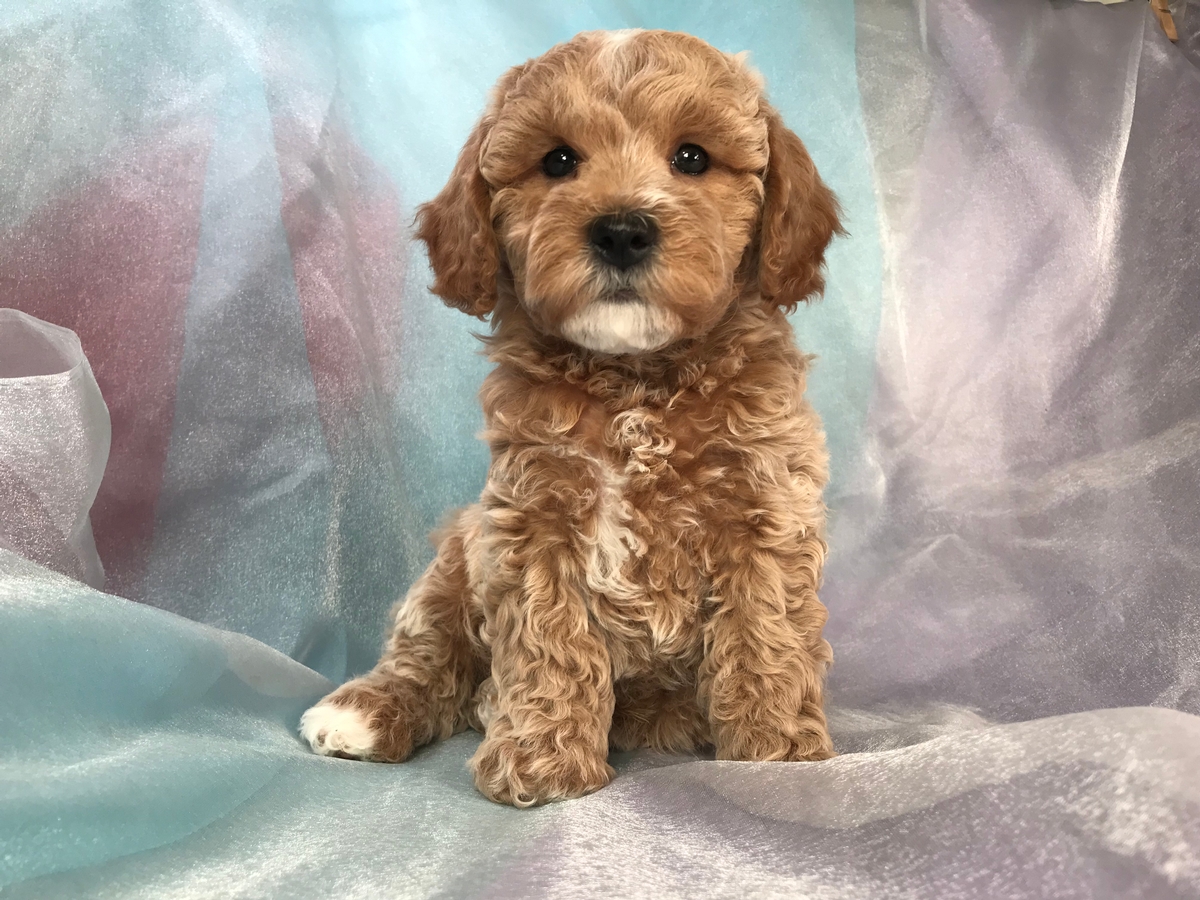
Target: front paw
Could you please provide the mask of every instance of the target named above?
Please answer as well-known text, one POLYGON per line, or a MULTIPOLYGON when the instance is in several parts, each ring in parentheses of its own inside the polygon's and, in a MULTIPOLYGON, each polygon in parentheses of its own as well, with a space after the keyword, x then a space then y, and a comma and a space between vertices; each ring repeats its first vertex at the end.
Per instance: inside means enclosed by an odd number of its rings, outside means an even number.
POLYGON ((718 730, 717 759, 749 761, 818 761, 833 758, 836 754, 824 724, 814 723, 808 727, 776 729, 756 724, 730 724, 718 730))
POLYGON ((470 763, 477 788, 492 801, 522 808, 554 801, 581 797, 609 784, 614 774, 605 757, 588 748, 578 747, 558 748, 552 740, 538 741, 535 749, 510 738, 485 737, 470 763))

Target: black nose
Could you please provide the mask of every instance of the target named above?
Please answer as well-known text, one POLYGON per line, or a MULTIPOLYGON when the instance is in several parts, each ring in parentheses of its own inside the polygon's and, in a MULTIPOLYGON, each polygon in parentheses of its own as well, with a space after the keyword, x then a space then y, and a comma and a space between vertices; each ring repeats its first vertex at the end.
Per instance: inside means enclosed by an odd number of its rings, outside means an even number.
POLYGON ((604 216, 594 220, 589 229, 589 240, 597 255, 605 262, 621 270, 627 269, 642 261, 651 253, 658 236, 658 230, 652 219, 642 213, 632 212, 604 216))

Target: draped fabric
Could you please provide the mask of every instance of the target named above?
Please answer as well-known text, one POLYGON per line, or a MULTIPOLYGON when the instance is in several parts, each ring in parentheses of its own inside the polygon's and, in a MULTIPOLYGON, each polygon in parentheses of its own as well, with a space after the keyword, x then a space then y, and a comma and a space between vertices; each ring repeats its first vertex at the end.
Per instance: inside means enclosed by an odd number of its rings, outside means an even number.
POLYGON ((413 3, 385 0, 18 0, 0 7, 0 421, 0 895, 7 897, 1200 897, 1200 69, 1200 8, 1185 10, 1174 46, 1144 4, 1022 0, 815 0, 735 6, 709 2, 413 3), (824 591, 835 658, 827 703, 839 758, 816 764, 750 764, 647 753, 617 755, 614 784, 587 798, 524 812, 494 805, 475 792, 464 765, 480 738, 464 733, 396 767, 313 757, 294 734, 301 711, 335 684, 373 665, 391 606, 433 556, 426 536, 446 511, 476 498, 488 464, 475 394, 486 367, 472 333, 484 327, 432 298, 424 252, 411 241, 412 211, 442 185, 492 83, 507 68, 584 29, 630 27, 688 30, 729 51, 750 50, 776 104, 841 200, 849 233, 830 248, 826 298, 793 314, 799 345, 818 356, 809 384, 832 450, 830 546, 824 591))

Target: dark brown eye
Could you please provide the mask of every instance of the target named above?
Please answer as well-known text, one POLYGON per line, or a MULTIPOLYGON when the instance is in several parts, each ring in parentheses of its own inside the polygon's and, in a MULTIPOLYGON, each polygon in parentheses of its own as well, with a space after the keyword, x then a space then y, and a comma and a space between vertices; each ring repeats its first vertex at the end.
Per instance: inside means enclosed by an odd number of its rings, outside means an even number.
POLYGON ((679 147, 672 159, 672 165, 680 172, 691 175, 698 175, 704 172, 709 166, 709 160, 706 151, 698 145, 692 144, 684 144, 679 147))
POLYGON ((573 149, 567 146, 560 146, 550 151, 542 160, 542 170, 548 176, 554 178, 561 178, 573 172, 579 161, 573 149))

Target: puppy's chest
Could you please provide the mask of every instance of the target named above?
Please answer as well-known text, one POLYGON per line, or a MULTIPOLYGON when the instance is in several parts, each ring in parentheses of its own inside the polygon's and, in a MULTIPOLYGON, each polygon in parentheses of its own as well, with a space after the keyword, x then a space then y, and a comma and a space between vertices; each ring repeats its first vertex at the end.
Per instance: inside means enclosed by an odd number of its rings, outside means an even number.
POLYGON ((588 556, 584 562, 591 616, 610 636, 610 648, 616 668, 637 671, 664 657, 685 662, 700 652, 703 601, 707 588, 704 498, 711 485, 705 485, 705 471, 675 420, 657 411, 637 409, 614 414, 606 423, 604 446, 588 448, 596 471, 596 499, 584 538, 588 556))

